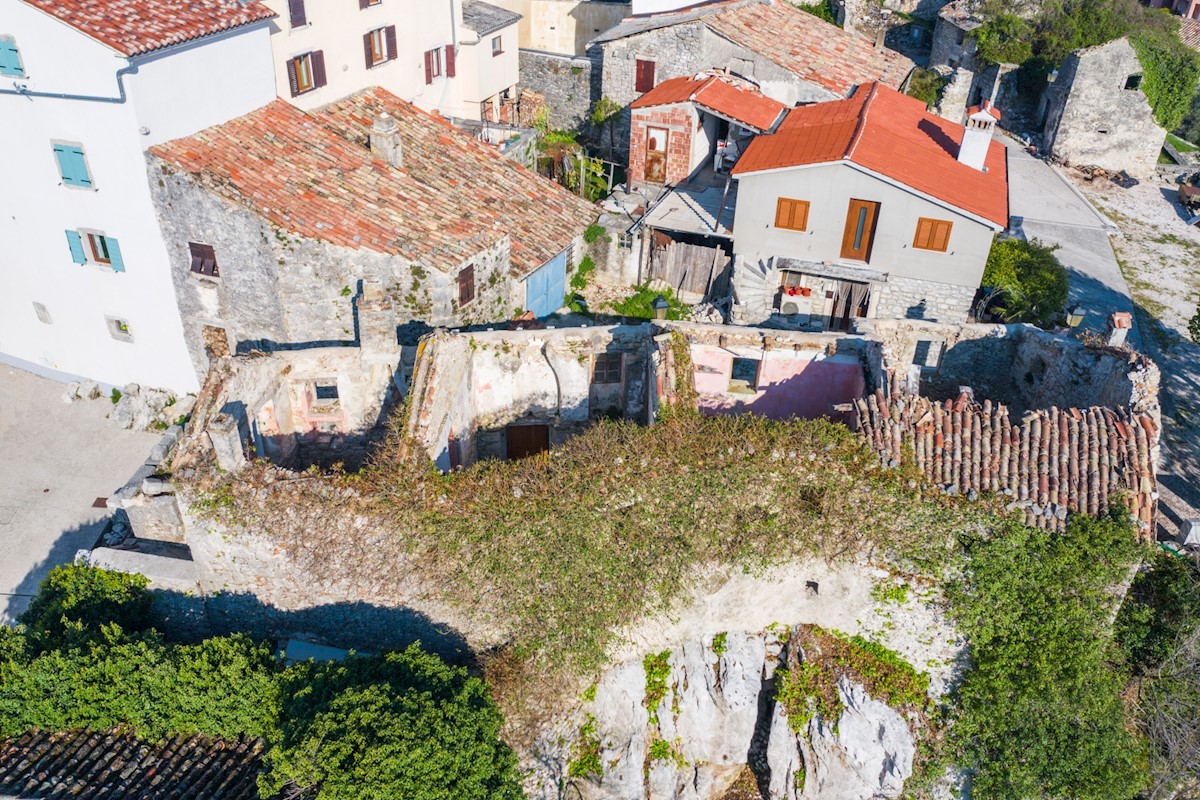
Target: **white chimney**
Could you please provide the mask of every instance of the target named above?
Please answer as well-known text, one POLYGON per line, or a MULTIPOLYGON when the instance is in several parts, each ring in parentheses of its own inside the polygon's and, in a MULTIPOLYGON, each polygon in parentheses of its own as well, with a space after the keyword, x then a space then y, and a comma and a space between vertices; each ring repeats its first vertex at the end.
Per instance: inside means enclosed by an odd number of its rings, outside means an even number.
POLYGON ((388 113, 383 112, 377 118, 372 128, 369 138, 371 152, 376 156, 386 161, 394 167, 403 167, 403 162, 401 142, 397 123, 388 113))
POLYGON ((964 125, 965 129, 959 150, 957 160, 977 170, 984 171, 984 164, 989 151, 996 119, 994 107, 988 100, 983 105, 970 108, 964 125))

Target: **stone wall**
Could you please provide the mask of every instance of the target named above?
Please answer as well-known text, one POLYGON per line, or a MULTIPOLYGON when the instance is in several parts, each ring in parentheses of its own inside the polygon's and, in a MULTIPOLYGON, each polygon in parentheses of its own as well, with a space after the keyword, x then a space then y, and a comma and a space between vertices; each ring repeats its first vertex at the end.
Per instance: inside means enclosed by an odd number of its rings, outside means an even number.
POLYGON ((1110 171, 1124 170, 1139 178, 1153 177, 1166 132, 1156 124, 1153 112, 1141 88, 1128 88, 1131 76, 1141 76, 1142 68, 1135 52, 1126 39, 1120 39, 1106 44, 1073 52, 1065 59, 1054 82, 1047 87, 1043 100, 1045 119, 1043 134, 1045 151, 1068 165, 1097 166, 1110 171))
POLYGON ((892 273, 885 282, 873 285, 872 291, 879 295, 872 299, 874 317, 882 319, 922 319, 936 322, 957 323, 966 322, 976 290, 972 288, 901 277, 892 273))
POLYGON ((572 56, 522 49, 519 54, 520 76, 520 86, 542 96, 549 113, 549 124, 552 129, 580 129, 586 126, 593 100, 592 83, 595 66, 587 56, 572 56))
POLYGON ((398 321, 415 320, 431 324, 454 325, 505 319, 524 302, 524 287, 510 276, 509 237, 460 264, 431 265, 427 262, 363 249, 354 249, 290 234, 241 206, 209 192, 187 175, 171 173, 155 158, 149 157, 150 183, 160 225, 171 256, 170 265, 189 353, 200 380, 207 372, 211 347, 204 337, 205 325, 222 331, 232 351, 271 350, 277 346, 348 344, 357 341, 354 301, 364 280, 380 283, 392 301, 398 321), (220 274, 217 280, 190 271, 189 241, 213 245, 220 274), (457 273, 470 264, 475 268, 476 297, 467 308, 458 309, 457 273))

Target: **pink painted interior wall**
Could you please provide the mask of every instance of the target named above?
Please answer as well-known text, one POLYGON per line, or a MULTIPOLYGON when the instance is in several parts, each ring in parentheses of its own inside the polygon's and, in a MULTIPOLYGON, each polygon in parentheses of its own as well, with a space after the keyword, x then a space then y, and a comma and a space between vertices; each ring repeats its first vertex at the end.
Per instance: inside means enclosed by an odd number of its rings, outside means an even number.
POLYGON ((754 392, 728 392, 734 354, 722 348, 698 345, 690 348, 701 412, 712 415, 751 412, 775 419, 827 417, 850 424, 853 414, 835 412, 833 406, 863 396, 866 380, 858 357, 844 355, 825 357, 818 352, 784 350, 764 351, 758 379, 758 390, 754 392))

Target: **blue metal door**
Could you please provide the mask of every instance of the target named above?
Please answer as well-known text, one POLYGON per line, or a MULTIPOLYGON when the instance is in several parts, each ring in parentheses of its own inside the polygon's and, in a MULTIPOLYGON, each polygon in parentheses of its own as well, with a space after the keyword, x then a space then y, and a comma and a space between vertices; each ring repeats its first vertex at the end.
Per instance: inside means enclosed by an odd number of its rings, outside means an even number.
POLYGON ((563 306, 565 294, 567 253, 564 251, 529 275, 526 279, 526 309, 533 311, 538 318, 549 316, 563 306))

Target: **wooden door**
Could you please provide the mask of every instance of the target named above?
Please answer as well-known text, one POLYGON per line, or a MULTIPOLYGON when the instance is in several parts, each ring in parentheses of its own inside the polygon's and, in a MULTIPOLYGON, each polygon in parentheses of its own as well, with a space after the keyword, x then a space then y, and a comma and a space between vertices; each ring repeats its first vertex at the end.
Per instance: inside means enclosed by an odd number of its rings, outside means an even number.
POLYGON ((868 262, 870 254, 880 203, 853 199, 850 200, 841 249, 841 258, 868 262))
POLYGON ((549 451, 549 427, 545 425, 511 425, 506 427, 506 438, 507 442, 506 455, 508 460, 514 460, 549 451))
POLYGON ((669 133, 666 129, 652 127, 647 129, 646 148, 646 155, 644 177, 646 182, 665 183, 666 162, 669 133))

